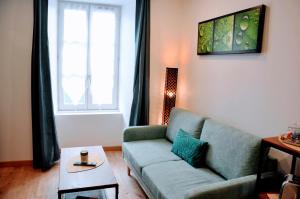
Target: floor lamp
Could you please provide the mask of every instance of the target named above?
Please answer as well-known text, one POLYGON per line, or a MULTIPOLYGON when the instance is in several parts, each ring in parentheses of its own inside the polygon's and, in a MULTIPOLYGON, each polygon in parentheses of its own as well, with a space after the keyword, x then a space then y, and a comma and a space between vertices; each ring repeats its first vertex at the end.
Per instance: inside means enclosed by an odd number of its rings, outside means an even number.
POLYGON ((170 113, 172 108, 175 107, 176 100, 177 86, 178 68, 171 68, 167 67, 166 70, 165 81, 164 100, 163 106, 162 123, 163 125, 167 125, 169 121, 169 119, 170 113))

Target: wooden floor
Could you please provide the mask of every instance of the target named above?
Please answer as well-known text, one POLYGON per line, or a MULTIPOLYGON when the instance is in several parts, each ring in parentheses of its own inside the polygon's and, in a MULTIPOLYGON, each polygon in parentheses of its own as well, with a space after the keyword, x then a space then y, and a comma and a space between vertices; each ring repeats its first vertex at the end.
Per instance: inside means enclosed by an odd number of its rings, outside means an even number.
MULTIPOLYGON (((31 166, 17 167, 12 167, 0 168, 0 198, 3 199, 56 199, 57 197, 58 178, 59 166, 57 165, 53 167, 53 168, 46 172, 42 172, 39 170, 33 170, 31 166)), ((147 199, 147 198, 135 179, 132 177, 127 176, 127 168, 125 163, 122 158, 121 152, 106 152, 109 161, 112 167, 120 187, 119 199, 147 199)), ((109 199, 114 199, 114 190, 107 190, 109 199)))

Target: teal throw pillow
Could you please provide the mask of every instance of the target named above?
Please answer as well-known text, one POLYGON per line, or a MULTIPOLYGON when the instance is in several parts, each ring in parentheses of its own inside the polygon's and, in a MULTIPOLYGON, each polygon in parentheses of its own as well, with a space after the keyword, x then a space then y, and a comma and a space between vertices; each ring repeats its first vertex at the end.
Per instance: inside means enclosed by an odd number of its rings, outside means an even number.
POLYGON ((199 167, 201 163, 201 162, 204 158, 207 150, 208 144, 208 143, 195 138, 190 134, 181 129, 180 129, 176 135, 172 147, 172 152, 179 156, 180 157, 188 163, 194 167, 199 167))

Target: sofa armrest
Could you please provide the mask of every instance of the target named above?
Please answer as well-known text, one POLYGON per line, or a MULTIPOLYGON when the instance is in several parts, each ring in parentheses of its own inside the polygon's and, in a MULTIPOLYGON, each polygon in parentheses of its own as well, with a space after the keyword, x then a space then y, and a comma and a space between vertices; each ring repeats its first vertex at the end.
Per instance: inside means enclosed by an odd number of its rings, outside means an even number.
POLYGON ((128 142, 142 140, 147 140, 154 139, 165 138, 167 126, 163 125, 152 125, 150 126, 140 126, 130 127, 124 130, 123 137, 123 142, 128 142))
POLYGON ((252 198, 254 193, 255 193, 255 189, 256 175, 251 175, 243 177, 215 183, 198 187, 193 189, 189 190, 185 196, 185 199, 236 199, 241 199, 252 198))

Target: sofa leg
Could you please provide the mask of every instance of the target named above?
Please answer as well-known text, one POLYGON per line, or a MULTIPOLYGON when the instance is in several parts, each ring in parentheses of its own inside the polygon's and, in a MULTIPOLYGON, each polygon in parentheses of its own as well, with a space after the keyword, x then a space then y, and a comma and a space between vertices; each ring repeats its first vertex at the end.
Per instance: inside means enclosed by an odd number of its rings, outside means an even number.
POLYGON ((128 176, 132 176, 130 174, 130 169, 131 168, 127 167, 127 172, 128 176))

